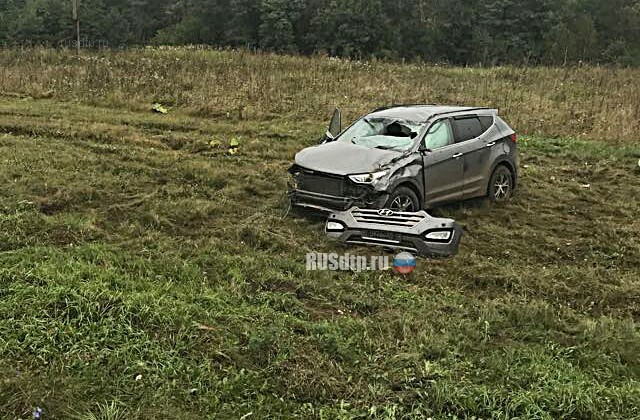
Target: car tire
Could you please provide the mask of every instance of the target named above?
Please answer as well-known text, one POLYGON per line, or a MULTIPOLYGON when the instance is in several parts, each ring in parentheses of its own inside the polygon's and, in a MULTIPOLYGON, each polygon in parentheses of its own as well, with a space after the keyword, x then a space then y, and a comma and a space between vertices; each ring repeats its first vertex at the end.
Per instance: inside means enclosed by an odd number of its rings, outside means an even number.
POLYGON ((415 212, 420 210, 421 206, 418 198, 415 192, 411 188, 401 186, 395 189, 389 197, 384 207, 395 211, 415 212))
POLYGON ((507 201, 511 198, 513 191, 513 176, 510 170, 504 165, 497 166, 492 175, 489 182, 488 193, 488 198, 494 203, 501 203, 507 201))

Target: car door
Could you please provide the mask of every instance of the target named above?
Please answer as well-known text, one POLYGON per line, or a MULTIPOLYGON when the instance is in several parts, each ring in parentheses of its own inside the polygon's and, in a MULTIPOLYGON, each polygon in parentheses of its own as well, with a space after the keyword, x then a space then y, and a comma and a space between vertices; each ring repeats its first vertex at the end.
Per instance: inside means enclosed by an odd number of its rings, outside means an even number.
POLYGON ((423 160, 423 170, 425 193, 425 207, 441 202, 457 200, 462 198, 462 188, 464 183, 463 174, 463 159, 458 146, 455 142, 450 120, 447 118, 438 120, 431 125, 421 145, 421 152, 423 160))
POLYGON ((491 164, 491 147, 496 143, 491 143, 484 134, 493 123, 493 117, 489 116, 466 115, 452 118, 452 126, 456 143, 459 147, 459 152, 463 154, 463 175, 464 183, 462 189, 462 199, 480 196, 486 194, 487 176, 488 168, 491 164))

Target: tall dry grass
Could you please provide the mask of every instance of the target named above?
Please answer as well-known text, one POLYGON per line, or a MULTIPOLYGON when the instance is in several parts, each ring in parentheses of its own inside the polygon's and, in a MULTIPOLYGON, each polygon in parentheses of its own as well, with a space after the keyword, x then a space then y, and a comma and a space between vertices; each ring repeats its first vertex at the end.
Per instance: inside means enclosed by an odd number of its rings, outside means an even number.
POLYGON ((637 141, 640 128, 640 69, 617 69, 602 67, 560 68, 529 68, 507 67, 483 68, 451 68, 423 65, 406 65, 375 62, 359 62, 320 57, 296 57, 233 51, 207 50, 184 48, 148 48, 135 50, 88 53, 77 59, 71 52, 44 49, 0 50, 0 94, 44 97, 145 110, 151 102, 161 102, 188 112, 206 116, 237 115, 259 119, 284 117, 289 118, 324 119, 334 105, 342 107, 349 119, 383 104, 402 103, 428 103, 469 104, 496 107, 518 131, 533 134, 577 136, 612 141, 637 141))

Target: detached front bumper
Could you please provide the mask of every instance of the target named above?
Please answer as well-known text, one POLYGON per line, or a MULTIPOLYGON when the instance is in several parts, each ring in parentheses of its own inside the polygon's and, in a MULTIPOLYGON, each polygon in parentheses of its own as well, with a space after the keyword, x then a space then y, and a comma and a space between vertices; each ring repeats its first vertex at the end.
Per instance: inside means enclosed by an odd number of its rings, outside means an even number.
POLYGON ((462 227, 452 219, 438 218, 433 217, 424 211, 414 212, 392 212, 386 209, 380 210, 354 208, 345 211, 332 213, 327 220, 326 233, 331 238, 347 244, 378 246, 407 251, 424 256, 438 256, 443 257, 457 254, 462 235, 462 227))
POLYGON ((317 210, 325 212, 344 211, 353 207, 382 208, 388 200, 389 194, 385 193, 381 193, 377 195, 370 194, 359 197, 342 197, 314 192, 301 190, 290 189, 288 193, 292 206, 317 210))

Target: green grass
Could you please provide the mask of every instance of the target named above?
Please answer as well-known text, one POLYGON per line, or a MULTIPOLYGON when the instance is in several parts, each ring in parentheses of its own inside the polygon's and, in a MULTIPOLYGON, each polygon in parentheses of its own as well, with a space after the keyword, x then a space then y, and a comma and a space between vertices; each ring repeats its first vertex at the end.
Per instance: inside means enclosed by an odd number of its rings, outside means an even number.
POLYGON ((43 407, 46 419, 213 418, 457 418, 640 418, 640 268, 639 141, 600 142, 564 137, 524 136, 520 142, 522 172, 521 187, 512 203, 494 208, 479 200, 438 208, 435 213, 456 218, 466 229, 459 256, 444 260, 419 259, 419 268, 407 278, 392 273, 306 272, 306 251, 375 254, 378 250, 343 248, 324 239, 322 221, 286 216, 286 170, 296 151, 318 139, 325 121, 272 116, 250 117, 197 115, 176 105, 168 115, 154 115, 142 105, 100 107, 86 100, 3 98, 0 109, 0 418, 29 418, 35 406, 43 407), (240 141, 239 153, 232 157, 226 150, 234 137, 240 141))

